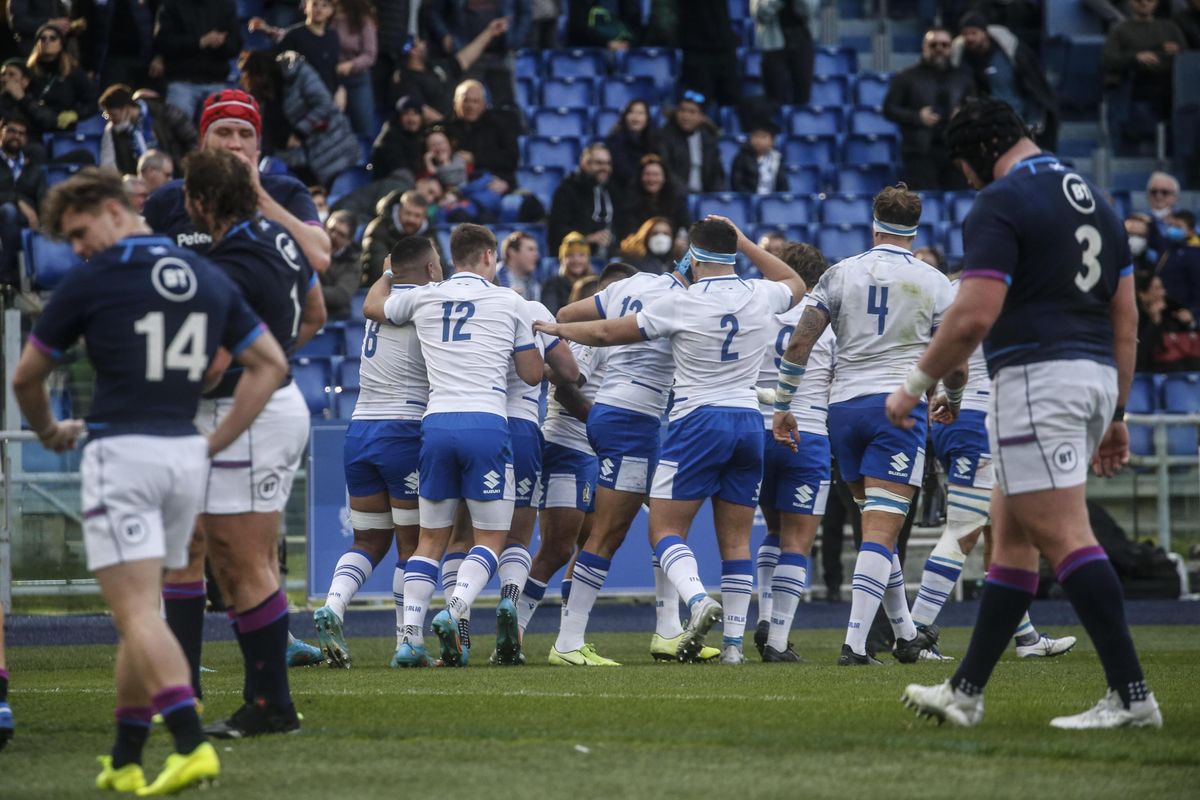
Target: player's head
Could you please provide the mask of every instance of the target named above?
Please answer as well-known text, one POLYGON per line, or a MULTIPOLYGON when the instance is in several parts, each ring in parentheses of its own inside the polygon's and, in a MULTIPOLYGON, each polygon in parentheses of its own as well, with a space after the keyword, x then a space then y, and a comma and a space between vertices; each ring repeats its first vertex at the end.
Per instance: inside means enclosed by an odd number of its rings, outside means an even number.
POLYGON ((596 292, 601 291, 614 283, 632 276, 638 272, 637 268, 627 263, 621 262, 614 262, 605 266, 601 272, 596 285, 597 287, 596 292))
POLYGON ((433 281, 441 281, 443 274, 442 266, 436 249, 428 238, 421 236, 403 236, 393 247, 389 255, 394 284, 408 284, 423 285, 433 281))
POLYGON ((68 242, 78 257, 86 259, 112 246, 125 237, 143 231, 145 227, 132 205, 121 176, 111 168, 86 167, 67 180, 53 187, 43 203, 41 217, 44 228, 52 235, 68 242))
POLYGON ((250 167, 233 153, 217 149, 200 149, 187 156, 184 161, 184 182, 185 206, 192 221, 201 230, 212 234, 215 241, 233 224, 255 217, 258 207, 258 195, 250 175, 250 167))
POLYGON ((593 273, 582 277, 576 280, 568 297, 568 304, 591 297, 599 291, 599 277, 593 273))
POLYGON ((817 284, 827 268, 827 261, 819 249, 809 244, 789 241, 784 244, 779 257, 798 275, 803 279, 807 287, 811 288, 817 284))
POLYGON ((1026 126, 1011 106, 1001 100, 981 99, 968 101, 955 113, 946 130, 946 138, 951 157, 959 162, 969 183, 976 188, 981 188, 994 181, 997 163, 1029 134, 1026 126))
POLYGON ((462 223, 453 230, 450 239, 451 258, 456 270, 472 272, 481 276, 486 280, 491 281, 495 275, 497 263, 497 240, 489 229, 480 225, 469 223, 462 223))
POLYGON ((887 243, 912 249, 919 223, 922 205, 919 195, 909 190, 905 183, 899 183, 894 186, 885 187, 874 199, 873 208, 874 217, 873 221, 874 241, 876 245, 887 243))
POLYGON ((226 89, 212 94, 205 100, 200 121, 200 142, 202 147, 228 150, 244 156, 249 163, 257 164, 259 153, 259 141, 261 134, 261 116, 258 103, 253 96, 239 89, 226 89))
POLYGON ((699 279, 712 276, 730 274, 735 268, 738 238, 736 229, 728 223, 720 220, 706 219, 694 223, 689 230, 689 248, 685 259, 689 262, 692 276, 689 280, 699 279))

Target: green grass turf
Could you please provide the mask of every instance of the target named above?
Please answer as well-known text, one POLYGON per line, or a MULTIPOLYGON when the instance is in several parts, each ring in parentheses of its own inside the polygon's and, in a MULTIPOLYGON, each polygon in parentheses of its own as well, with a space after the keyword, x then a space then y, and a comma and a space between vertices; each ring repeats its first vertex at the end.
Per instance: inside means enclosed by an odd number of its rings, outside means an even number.
MULTIPOLYGON (((1200 785, 1200 701, 1195 693, 1200 637, 1195 627, 1142 627, 1134 632, 1152 686, 1164 710, 1165 729, 1068 733, 1048 728, 1050 717, 1085 710, 1104 692, 1099 664, 1083 633, 1077 650, 1061 659, 1018 662, 1010 652, 994 673, 983 727, 965 731, 918 720, 897 702, 905 683, 935 683, 952 673, 952 665, 928 663, 872 669, 834 667, 841 631, 797 631, 794 638, 808 665, 762 665, 754 653, 744 668, 649 663, 647 634, 596 635, 599 652, 627 663, 620 669, 564 669, 545 666, 550 636, 529 637, 530 666, 521 669, 474 666, 464 670, 392 671, 385 666, 394 643, 384 639, 350 640, 356 666, 348 672, 314 668, 290 671, 293 691, 305 721, 300 734, 219 745, 224 770, 218 784, 199 796, 209 798, 284 798, 533 797, 606 798, 837 797, 869 795, 931 799, 968 797, 1131 798, 1195 797, 1200 785)), ((0 798, 94 798, 95 757, 111 746, 111 647, 24 647, 8 653, 18 736, 0 756, 0 798)), ((230 712, 240 700, 241 661, 232 642, 207 646, 206 705, 210 720, 230 712)), ((168 751, 169 736, 156 728, 145 755, 151 777, 168 751)), ((942 636, 948 653, 962 656, 970 631, 950 628, 942 636)), ((475 661, 485 663, 492 641, 480 636, 475 661)))

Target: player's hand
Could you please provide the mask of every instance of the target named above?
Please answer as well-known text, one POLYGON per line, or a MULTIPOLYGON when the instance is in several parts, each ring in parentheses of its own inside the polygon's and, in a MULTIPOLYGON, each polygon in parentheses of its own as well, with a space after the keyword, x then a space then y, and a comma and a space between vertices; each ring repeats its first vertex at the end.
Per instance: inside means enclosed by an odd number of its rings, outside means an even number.
POLYGON ((1097 476, 1111 477, 1124 466, 1128 463, 1130 456, 1128 427, 1123 421, 1111 423, 1092 459, 1092 469, 1097 476))
POLYGON ((562 338, 559 329, 559 324, 551 321, 535 321, 532 326, 534 333, 542 333, 548 336, 558 338, 562 338))
POLYGON ((930 406, 930 416, 933 421, 948 425, 954 423, 957 419, 961 409, 959 405, 952 405, 944 394, 939 394, 933 400, 930 406))
POLYGON ((797 421, 791 412, 775 411, 772 427, 774 437, 777 442, 787 446, 794 452, 798 452, 799 435, 797 421))
POLYGON ((898 388, 888 396, 886 403, 886 413, 889 421, 893 426, 904 429, 910 429, 915 425, 915 421, 909 417, 911 413, 919 402, 919 398, 908 393, 902 388, 898 388))
POLYGON ((82 420, 72 419, 68 420, 56 421, 45 431, 39 433, 39 439, 44 447, 56 453, 61 453, 74 449, 78 438, 83 435, 85 428, 82 420))
POLYGON ((737 248, 740 253, 746 244, 750 243, 750 241, 736 224, 730 219, 726 217, 714 214, 709 214, 705 219, 723 222, 729 225, 735 230, 737 237, 737 248))

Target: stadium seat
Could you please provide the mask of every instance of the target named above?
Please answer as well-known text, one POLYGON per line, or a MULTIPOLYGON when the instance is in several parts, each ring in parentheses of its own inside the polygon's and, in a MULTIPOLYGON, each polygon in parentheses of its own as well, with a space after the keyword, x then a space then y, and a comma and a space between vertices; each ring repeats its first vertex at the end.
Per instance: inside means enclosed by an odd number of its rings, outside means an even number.
POLYGON ((83 165, 73 164, 48 164, 43 167, 45 173, 48 186, 53 186, 64 181, 81 169, 83 165))
POLYGON ((331 206, 347 195, 371 182, 373 174, 363 166, 356 166, 343 171, 334 178, 330 186, 327 202, 331 206))
POLYGON ((94 164, 98 164, 100 157, 100 145, 101 137, 97 135, 88 135, 72 133, 57 133, 50 136, 49 155, 51 159, 60 159, 68 154, 78 151, 84 151, 92 157, 94 164))
POLYGON ((747 140, 747 136, 743 135, 735 136, 727 136, 721 136, 718 142, 718 146, 720 154, 720 160, 727 174, 731 171, 731 165, 738 151, 747 140))
POLYGON ((293 361, 291 368, 293 378, 301 392, 313 416, 325 416, 328 409, 331 379, 330 361, 326 359, 308 358, 298 358, 293 361))
POLYGON ((786 164, 785 169, 788 181, 788 188, 791 193, 808 194, 815 194, 821 191, 823 186, 821 167, 816 165, 794 164, 786 164))
POLYGON ((859 76, 855 84, 854 95, 854 101, 857 106, 876 108, 882 107, 892 76, 888 73, 865 73, 859 76))
POLYGON ((1104 32, 1101 20, 1087 9, 1082 0, 1055 0, 1044 4, 1044 20, 1046 37, 1051 38, 1060 36, 1069 38, 1080 35, 1091 35, 1102 36, 1104 32))
POLYGON ((845 195, 830 195, 820 204, 821 221, 827 224, 839 225, 844 224, 867 224, 872 218, 872 200, 870 196, 845 195))
POLYGON ((93 116, 78 120, 73 130, 76 135, 87 136, 102 137, 105 128, 108 123, 102 115, 98 114, 93 116))
MULTIPOLYGON (((367 290, 362 288, 352 296, 350 304, 350 316, 346 323, 346 329, 350 331, 354 325, 361 325, 365 323, 365 317, 363 313, 363 308, 367 290)), ((359 351, 348 349, 344 351, 348 354, 352 354, 359 351)))
POLYGON ((604 109, 623 110, 626 105, 634 100, 641 100, 652 106, 656 101, 656 93, 653 80, 647 77, 623 76, 613 76, 605 79, 601 85, 600 94, 600 104, 604 109))
POLYGON ((342 354, 343 340, 343 326, 339 323, 330 323, 318 332, 313 338, 297 351, 297 356, 309 358, 328 357, 342 354))
POLYGON ((357 391, 360 387, 360 359, 356 357, 347 357, 337 366, 335 386, 343 390, 349 389, 357 391))
POLYGON ((542 105, 551 108, 589 109, 595 105, 595 90, 591 76, 549 79, 542 82, 542 105))
POLYGON ((857 72, 858 60, 857 53, 849 47, 833 46, 817 47, 814 57, 814 75, 819 77, 842 76, 853 74, 857 72))
POLYGON ((843 161, 847 164, 886 164, 890 165, 896 163, 896 141, 890 137, 873 135, 849 135, 846 140, 843 161))
POLYGON ((918 192, 922 202, 921 223, 927 223, 936 224, 943 221, 945 208, 941 193, 934 191, 918 192))
POLYGON ((789 192, 757 196, 754 200, 756 208, 755 213, 759 224, 775 226, 806 225, 813 221, 812 216, 811 201, 807 195, 789 192))
POLYGON ((525 49, 517 51, 515 69, 515 73, 518 78, 528 78, 535 81, 541 79, 541 65, 542 67, 541 51, 525 49))
POLYGON ((936 225, 929 223, 920 223, 918 226, 918 232, 915 238, 914 249, 929 247, 940 247, 940 242, 938 238, 938 231, 936 225))
POLYGON ((729 218, 737 227, 742 228, 747 227, 751 219, 749 204, 747 197, 736 193, 699 194, 694 196, 695 208, 694 219, 702 219, 711 214, 716 214, 729 218))
POLYGON ((649 77, 653 82, 660 98, 672 94, 675 85, 677 72, 675 51, 661 48, 643 48, 626 51, 621 70, 618 74, 649 77))
POLYGON ((736 107, 731 106, 727 107, 722 107, 717 109, 717 119, 720 130, 724 135, 731 136, 735 136, 744 133, 741 124, 741 120, 736 107))
POLYGON ((801 107, 792 110, 788 118, 788 132, 793 135, 807 136, 812 135, 836 135, 842 132, 843 122, 843 116, 841 107, 801 107))
POLYGON ((762 79, 762 52, 757 49, 751 48, 747 49, 739 50, 739 59, 742 63, 744 76, 754 78, 762 79))
POLYGON ((526 158, 525 163, 529 166, 556 167, 561 169, 565 172, 573 171, 577 166, 581 150, 581 146, 578 139, 570 137, 551 137, 535 136, 529 138, 526 145, 526 158))
POLYGON ((1158 392, 1155 383, 1155 376, 1147 373, 1134 374, 1126 404, 1126 408, 1129 413, 1147 414, 1154 413, 1158 407, 1157 396, 1158 392))
POLYGON ((943 248, 946 256, 951 263, 954 264, 961 261, 964 255, 962 231, 961 225, 950 223, 945 223, 944 244, 943 248))
POLYGON ((578 48, 577 49, 549 51, 545 57, 546 75, 551 78, 592 77, 605 74, 605 50, 578 48))
POLYGON ((620 119, 620 111, 609 108, 597 108, 594 114, 593 121, 593 133, 598 138, 603 138, 607 136, 620 119))
POLYGON ((748 4, 743 0, 728 0, 728 4, 729 16, 731 20, 742 20, 747 19, 749 15, 748 4))
POLYGON ((517 183, 520 187, 533 193, 548 211, 554 191, 567 173, 562 167, 528 166, 519 167, 516 174, 517 183))
POLYGON ((67 272, 75 266, 82 263, 67 243, 50 239, 38 232, 26 228, 21 232, 22 254, 25 260, 25 270, 34 288, 44 290, 50 290, 57 286, 67 272))
POLYGON ((835 163, 837 152, 837 141, 835 136, 791 136, 784 140, 783 149, 784 162, 788 164, 802 164, 823 166, 835 163))
POLYGON ((566 137, 583 138, 589 135, 591 127, 588 117, 588 111, 584 108, 541 108, 534 112, 532 123, 534 133, 539 136, 566 137))
POLYGON ((851 113, 850 122, 850 133, 862 135, 866 134, 885 135, 898 139, 899 135, 898 127, 892 122, 884 117, 882 112, 869 108, 857 108, 851 113))
POLYGON ((810 106, 843 106, 847 104, 848 98, 848 81, 845 76, 835 75, 837 76, 814 77, 810 98, 810 106))
POLYGON ((875 194, 884 187, 893 183, 894 172, 890 162, 881 164, 844 164, 838 169, 836 183, 836 191, 850 193, 862 193, 875 194))
POLYGON ((333 413, 335 418, 340 419, 351 419, 359 394, 359 389, 343 389, 332 394, 333 402, 333 413))
MULTIPOLYGON (((1200 373, 1181 374, 1169 374, 1163 382, 1163 411, 1167 413, 1194 414, 1200 413, 1200 373)), ((1167 427, 1168 451, 1169 455, 1194 456, 1197 452, 1197 428, 1193 425, 1180 425, 1167 427)))
POLYGON ((532 108, 538 105, 537 93, 535 80, 531 78, 523 78, 516 78, 516 97, 518 105, 522 108, 527 109, 532 108))
POLYGON ((557 274, 560 268, 560 263, 557 257, 553 255, 543 255, 540 259, 538 267, 537 276, 539 281, 543 281, 555 274, 557 274))
POLYGON ((961 225, 968 213, 974 201, 974 193, 954 193, 956 194, 946 196, 946 201, 949 208, 949 217, 952 222, 961 225))
POLYGON ((819 228, 816 238, 816 244, 830 263, 864 252, 871 247, 872 238, 870 226, 865 224, 855 225, 824 225, 819 228))
POLYGON ((345 325, 342 335, 342 352, 349 358, 357 358, 361 354, 363 341, 365 333, 364 328, 365 322, 348 321, 345 325))

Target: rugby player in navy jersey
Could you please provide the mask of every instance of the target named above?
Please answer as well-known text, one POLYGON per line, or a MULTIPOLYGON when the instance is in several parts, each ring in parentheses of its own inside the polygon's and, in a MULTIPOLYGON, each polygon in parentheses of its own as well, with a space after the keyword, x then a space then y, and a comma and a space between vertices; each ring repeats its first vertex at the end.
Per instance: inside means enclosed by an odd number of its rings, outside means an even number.
MULTIPOLYGON (((290 375, 276 389, 265 409, 209 471, 202 521, 214 573, 231 611, 245 661, 244 705, 227 721, 208 728, 213 736, 233 738, 293 730, 299 725, 289 692, 286 671, 288 603, 279 581, 276 543, 282 514, 308 439, 310 410, 290 375)), ((190 155, 184 162, 186 206, 198 228, 211 236, 213 244, 207 256, 233 281, 288 354, 311 338, 326 320, 323 294, 315 274, 285 228, 259 215, 249 167, 233 153, 208 148, 190 155)), ((201 402, 196 422, 202 432, 220 423, 241 375, 232 367, 201 402)))
POLYGON ((971 184, 981 189, 964 224, 964 266, 958 295, 924 356, 886 403, 892 424, 909 427, 908 415, 938 378, 967 359, 982 340, 992 384, 987 423, 996 485, 992 500, 994 550, 969 650, 953 678, 937 686, 908 685, 903 701, 918 712, 965 727, 982 721, 984 686, 1037 590, 1039 555, 1045 555, 1097 651, 1108 687, 1099 704, 1080 714, 1052 719, 1051 726, 1066 729, 1162 726, 1162 717, 1153 694, 1148 690, 1125 617, 1120 581, 1090 528, 1086 502, 1087 465, 1100 475, 1110 476, 1129 459, 1129 437, 1123 419, 1135 361, 1137 320, 1130 249, 1121 220, 1090 182, 1032 142, 1023 122, 1006 103, 990 100, 968 103, 956 113, 947 130, 947 142, 971 184))
POLYGON ((183 567, 210 459, 235 441, 264 407, 288 371, 282 349, 231 282, 207 260, 150 233, 131 205, 117 173, 88 167, 50 192, 41 216, 48 229, 68 241, 85 263, 69 271, 36 323, 14 374, 13 387, 18 403, 44 447, 56 451, 71 449, 83 433, 82 421, 54 419, 44 382, 66 350, 82 337, 97 375, 82 464, 83 532, 89 570, 94 572, 120 637, 116 660, 116 739, 111 755, 102 757, 96 787, 148 795, 168 794, 219 774, 219 758, 201 728, 183 652, 158 613, 163 567, 183 567), (199 435, 193 422, 204 383, 220 347, 237 360, 242 374, 228 412, 207 436, 199 435), (174 752, 155 781, 147 787, 140 763, 153 712, 161 714, 174 739, 174 752))

